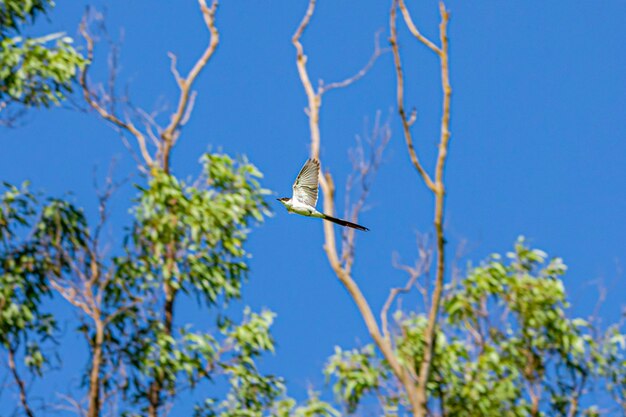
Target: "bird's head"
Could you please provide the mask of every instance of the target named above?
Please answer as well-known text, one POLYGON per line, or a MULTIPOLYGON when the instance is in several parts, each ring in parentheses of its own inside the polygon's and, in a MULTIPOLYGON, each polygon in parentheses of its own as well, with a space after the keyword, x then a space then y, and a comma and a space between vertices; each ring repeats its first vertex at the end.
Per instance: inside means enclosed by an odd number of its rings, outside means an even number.
POLYGON ((277 200, 281 202, 284 205, 288 204, 286 203, 291 199, 287 197, 283 197, 281 198, 277 198, 277 200))

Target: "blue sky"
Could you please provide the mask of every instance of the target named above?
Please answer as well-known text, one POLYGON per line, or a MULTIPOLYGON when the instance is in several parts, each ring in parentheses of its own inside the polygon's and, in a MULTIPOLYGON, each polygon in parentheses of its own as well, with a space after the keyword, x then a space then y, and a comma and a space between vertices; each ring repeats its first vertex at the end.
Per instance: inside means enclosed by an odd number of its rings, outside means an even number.
MULTIPOLYGON (((592 281, 602 279, 610 292, 602 314, 613 320, 626 300, 621 269, 626 259, 626 138, 626 3, 622 1, 586 2, 449 1, 451 81, 453 89, 450 156, 446 179, 448 190, 446 225, 453 247, 462 239, 469 241, 465 259, 477 262, 491 252, 506 252, 520 233, 550 254, 563 257, 570 268, 565 278, 575 314, 589 314, 598 296, 592 281)), ((266 174, 263 185, 281 196, 289 194, 294 177, 308 155, 309 133, 305 113, 306 99, 297 74, 291 37, 306 8, 306 1, 242 1, 222 3, 216 20, 222 37, 217 53, 197 81, 198 96, 194 112, 174 152, 173 171, 182 177, 198 173, 198 158, 208 147, 246 156, 266 174)), ((322 386, 321 367, 336 345, 350 347, 368 342, 368 336, 354 305, 331 271, 322 249, 323 233, 318 221, 287 215, 276 201, 274 216, 252 234, 249 249, 253 254, 251 280, 245 288, 244 304, 270 308, 278 314, 274 330, 279 352, 265 361, 266 368, 287 378, 290 388, 299 394, 310 385, 322 386)), ((372 231, 358 236, 355 278, 377 312, 391 287, 404 284, 404 276, 390 265, 394 250, 408 263, 415 257, 415 231, 431 232, 432 199, 410 164, 395 109, 395 82, 391 54, 384 55, 357 84, 325 94, 321 113, 322 161, 341 185, 350 171, 348 150, 364 127, 364 119, 391 112, 393 135, 369 201, 371 207, 359 220, 372 231)), ((16 183, 29 178, 34 187, 58 196, 71 191, 73 199, 93 217, 96 201, 92 183, 94 166, 102 179, 112 158, 119 158, 117 173, 120 178, 135 170, 133 162, 115 132, 94 115, 60 109, 29 114, 22 128, 1 131, 0 179, 16 183)), ((168 50, 177 54, 184 74, 205 46, 208 37, 195 2, 134 1, 94 3, 107 9, 107 23, 113 36, 124 30, 120 80, 128 83, 134 103, 151 110, 159 100, 175 104, 176 87, 169 71, 168 50)), ((303 39, 311 77, 329 82, 349 77, 366 62, 372 51, 375 31, 382 29, 386 40, 389 2, 321 1, 303 39)), ((411 38, 401 23, 400 40, 405 67, 407 107, 419 111, 413 134, 420 154, 432 170, 439 125, 441 94, 437 58, 411 38)), ((59 1, 48 22, 40 20, 33 34, 65 31, 73 37, 87 1, 59 1)), ((414 19, 424 34, 437 39, 438 9, 435 2, 409 2, 414 19)), ((124 224, 133 191, 130 185, 117 194, 113 207, 112 239, 124 224)), ((104 77, 105 45, 101 44, 93 77, 104 77)), ((181 310, 180 317, 198 320, 192 311, 181 310)))

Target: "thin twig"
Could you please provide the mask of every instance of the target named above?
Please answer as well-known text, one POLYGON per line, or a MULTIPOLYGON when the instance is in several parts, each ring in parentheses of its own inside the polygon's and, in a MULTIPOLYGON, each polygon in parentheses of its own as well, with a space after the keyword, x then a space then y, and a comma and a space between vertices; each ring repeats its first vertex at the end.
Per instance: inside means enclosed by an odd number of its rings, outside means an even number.
POLYGON ((320 85, 318 88, 318 94, 322 94, 334 89, 347 87, 360 79, 368 73, 380 56, 390 49, 385 48, 381 48, 379 40, 381 31, 375 33, 375 41, 374 50, 369 60, 357 73, 350 77, 338 82, 333 82, 328 84, 324 84, 320 80, 320 85))
POLYGON ((94 94, 89 86, 87 75, 90 65, 93 60, 94 41, 87 29, 87 16, 85 16, 80 24, 79 31, 87 43, 87 62, 81 71, 79 77, 79 83, 82 89, 85 100, 102 118, 108 121, 117 127, 126 130, 135 137, 138 143, 142 157, 148 166, 152 166, 153 160, 147 148, 145 137, 134 125, 130 120, 124 121, 114 114, 108 111, 99 103, 96 95, 94 94))
POLYGON ((49 281, 53 288, 71 304, 81 309, 87 316, 91 317, 92 313, 88 306, 84 301, 80 301, 77 297, 77 292, 72 288, 68 288, 63 286, 59 283, 53 279, 49 281))
MULTIPOLYGON (((365 139, 369 148, 369 156, 366 160, 363 142, 360 136, 356 137, 357 146, 352 150, 351 155, 353 167, 353 171, 347 178, 345 190, 345 204, 346 218, 353 222, 357 222, 359 213, 363 210, 371 188, 371 184, 383 160, 383 154, 391 138, 390 119, 381 125, 380 118, 381 114, 378 110, 371 133, 365 132, 365 139), (359 198, 355 204, 350 205, 350 196, 353 186, 353 182, 358 179, 360 187, 359 198)), ((350 274, 354 258, 354 242, 356 234, 354 229, 350 228, 344 228, 342 239, 342 257, 346 271, 350 274)))
POLYGON ((188 105, 184 115, 180 123, 181 126, 187 125, 186 124, 190 118, 192 112, 195 104, 195 100, 197 96, 197 91, 192 91, 191 95, 190 96, 188 105))
POLYGON ((182 88, 183 84, 183 80, 178 70, 177 69, 177 57, 174 53, 170 52, 167 53, 167 54, 171 61, 171 63, 170 67, 171 71, 174 76, 176 82, 179 87, 182 88))
POLYGON ((414 147, 412 134, 410 128, 415 119, 414 112, 408 118, 404 108, 404 83, 403 72, 399 50, 396 24, 397 4, 398 0, 393 0, 390 12, 390 36, 389 40, 393 54, 396 73, 397 85, 397 105, 399 114, 401 118, 405 139, 409 153, 410 158, 412 163, 422 178, 427 187, 434 192, 436 187, 433 181, 421 163, 414 147))
POLYGON ((12 347, 8 347, 8 365, 12 375, 14 379, 18 386, 20 401, 23 408, 28 417, 34 417, 34 414, 28 403, 25 384, 23 380, 18 373, 15 361, 15 351, 12 347))
POLYGON ((142 121, 146 129, 146 131, 153 145, 158 149, 160 146, 160 140, 159 138, 162 133, 162 129, 156 122, 154 114, 150 114, 139 108, 135 108, 136 112, 138 116, 142 121))
POLYGON ((84 408, 80 401, 78 401, 70 396, 59 393, 55 394, 70 405, 69 406, 59 405, 53 407, 58 410, 70 411, 80 416, 87 416, 84 408))
POLYGON ((386 340, 390 341, 390 335, 388 323, 388 312, 398 295, 409 292, 415 284, 418 278, 422 276, 430 267, 430 256, 428 256, 419 258, 416 267, 411 267, 407 265, 400 265, 394 257, 393 262, 393 266, 406 272, 409 276, 409 278, 403 287, 392 288, 388 297, 380 313, 381 319, 381 326, 383 330, 383 334, 386 340))

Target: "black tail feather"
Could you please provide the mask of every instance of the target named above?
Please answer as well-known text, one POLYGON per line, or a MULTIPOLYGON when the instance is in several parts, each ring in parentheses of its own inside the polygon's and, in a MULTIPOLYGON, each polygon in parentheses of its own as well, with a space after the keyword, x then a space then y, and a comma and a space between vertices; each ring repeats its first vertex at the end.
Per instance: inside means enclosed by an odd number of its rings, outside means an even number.
POLYGON ((369 231, 369 229, 365 227, 345 220, 337 218, 332 217, 325 214, 324 215, 324 219, 345 227, 350 227, 358 230, 365 231, 369 231))

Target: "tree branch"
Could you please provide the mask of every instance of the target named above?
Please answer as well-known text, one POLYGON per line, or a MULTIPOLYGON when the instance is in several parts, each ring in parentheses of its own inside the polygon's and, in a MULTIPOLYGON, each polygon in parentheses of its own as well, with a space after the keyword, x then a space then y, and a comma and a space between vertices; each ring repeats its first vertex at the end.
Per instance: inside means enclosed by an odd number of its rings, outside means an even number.
POLYGON ((87 29, 87 18, 85 15, 79 27, 80 32, 87 44, 87 62, 81 71, 79 77, 79 83, 83 92, 83 96, 88 104, 92 108, 104 119, 108 121, 118 128, 126 130, 135 137, 139 146, 141 154, 145 162, 149 167, 153 165, 153 160, 147 148, 145 137, 134 125, 129 119, 123 121, 113 113, 105 109, 99 102, 96 95, 89 86, 87 78, 87 74, 91 64, 93 61, 94 41, 87 29))
POLYGON ((439 4, 441 19, 439 30, 441 46, 438 47, 419 32, 412 20, 403 0, 393 0, 390 12, 390 39, 395 63, 397 83, 397 104, 411 161, 426 185, 433 193, 435 198, 434 219, 437 257, 435 282, 428 313, 428 319, 424 336, 424 354, 419 365, 417 389, 417 408, 414 412, 416 416, 422 417, 428 414, 427 384, 430 376, 435 342, 435 335, 443 288, 445 272, 445 242, 443 223, 445 197, 444 172, 450 135, 449 127, 450 117, 450 102, 451 90, 449 78, 447 25, 449 20, 449 14, 446 10, 443 1, 439 4), (414 120, 413 116, 408 118, 404 109, 404 83, 402 65, 399 50, 396 23, 397 7, 400 8, 407 26, 415 38, 437 54, 440 60, 443 97, 441 128, 434 178, 430 176, 420 162, 414 147, 410 128, 414 120))
MULTIPOLYGON (((337 253, 334 229, 332 223, 324 221, 325 243, 324 248, 331 266, 340 281, 347 290, 357 306, 361 315, 372 338, 384 357, 388 362, 394 374, 403 385, 412 405, 415 406, 415 394, 414 385, 409 373, 398 361, 390 342, 383 337, 368 302, 363 295, 359 287, 349 273, 343 268, 337 253)), ((324 193, 324 213, 334 214, 334 187, 331 175, 326 172, 326 187, 323 189, 324 193)))
POLYGON ((218 5, 218 0, 213 0, 212 4, 210 8, 206 5, 206 0, 198 0, 203 16, 206 25, 210 33, 210 39, 209 44, 202 55, 196 62, 187 76, 188 77, 182 78, 176 69, 176 61, 172 54, 169 55, 172 60, 172 71, 179 86, 180 90, 180 94, 178 104, 176 110, 171 116, 169 125, 165 128, 161 136, 164 143, 163 152, 161 156, 163 169, 167 172, 169 171, 170 159, 171 151, 176 139, 177 132, 184 123, 186 111, 189 105, 193 103, 191 91, 194 81, 213 55, 219 43, 219 33, 215 25, 215 15, 218 5))
POLYGON ((421 34, 413 22, 404 2, 404 0, 399 0, 399 7, 403 16, 405 23, 414 37, 415 37, 421 42, 429 48, 438 55, 441 56, 442 50, 438 47, 431 41, 421 34))
POLYGON ((25 384, 23 380, 18 373, 15 361, 15 351, 12 347, 8 347, 8 365, 12 375, 14 379, 18 386, 19 392, 20 401, 25 412, 28 417, 34 417, 34 414, 28 403, 25 384))
POLYGON ((434 348, 436 328, 444 282, 445 268, 445 241, 443 223, 445 196, 445 189, 443 177, 450 135, 449 127, 450 115, 450 103, 451 89, 449 81, 447 26, 450 14, 445 10, 445 5, 441 1, 440 6, 441 23, 440 28, 441 54, 439 54, 440 60, 443 96, 443 104, 441 124, 441 132, 438 157, 435 172, 435 204, 434 223, 436 232, 437 262, 435 284, 432 296, 426 331, 424 335, 424 354, 419 369, 418 393, 419 405, 422 411, 420 415, 425 415, 427 411, 427 385, 430 374, 434 348))
POLYGON ((357 81, 367 74, 373 66, 378 58, 383 54, 389 50, 380 48, 379 40, 381 31, 378 31, 375 35, 375 44, 373 53, 368 61, 357 73, 350 77, 341 81, 328 84, 324 84, 320 80, 320 84, 318 90, 318 94, 322 94, 329 91, 333 89, 342 88, 346 87, 357 81))
POLYGON ((397 87, 397 105, 399 114, 401 118, 405 139, 409 153, 410 158, 412 163, 422 178, 427 187, 434 192, 436 187, 433 181, 421 163, 414 147, 412 134, 410 128, 414 121, 414 113, 407 117, 404 107, 404 82, 403 73, 397 37, 396 19, 397 9, 397 4, 399 0, 392 0, 392 6, 390 12, 390 37, 389 39, 394 58, 394 62, 396 71, 397 87))
POLYGON ((395 268, 405 271, 410 276, 404 287, 392 288, 380 314, 383 334, 386 340, 390 341, 390 334, 388 324, 388 312, 398 295, 409 292, 416 283, 417 279, 430 270, 431 262, 431 251, 428 250, 420 245, 419 252, 419 257, 416 262, 415 266, 404 265, 400 265, 394 257, 393 263, 395 268))
MULTIPOLYGON (((307 61, 307 57, 304 53, 303 47, 300 41, 301 36, 311 20, 316 4, 316 0, 310 0, 305 14, 301 22, 292 38, 292 42, 297 52, 296 63, 300 78, 304 88, 308 101, 307 115, 309 119, 309 125, 311 133, 311 147, 310 152, 312 158, 319 159, 320 136, 319 129, 319 109, 321 105, 321 95, 317 94, 313 88, 310 80, 306 66, 307 61)), ((320 179, 323 184, 325 182, 322 175, 320 179)))

